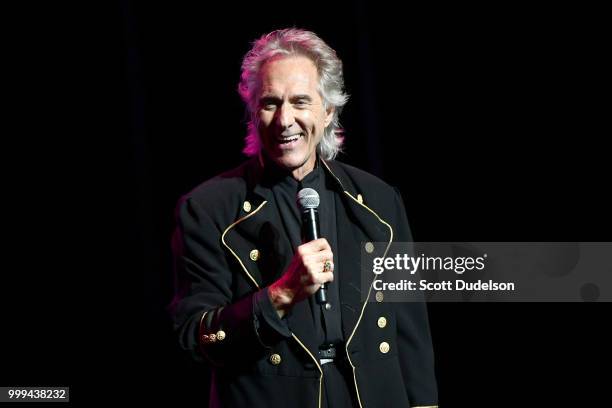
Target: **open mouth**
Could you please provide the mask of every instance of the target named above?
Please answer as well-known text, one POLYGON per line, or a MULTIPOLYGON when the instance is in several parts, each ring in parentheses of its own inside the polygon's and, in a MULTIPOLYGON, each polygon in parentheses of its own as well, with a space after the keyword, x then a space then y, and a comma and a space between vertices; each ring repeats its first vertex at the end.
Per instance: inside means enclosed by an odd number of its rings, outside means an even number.
POLYGON ((293 135, 289 136, 283 136, 277 137, 277 142, 281 145, 287 145, 291 143, 297 142, 300 138, 304 137, 303 133, 293 135))

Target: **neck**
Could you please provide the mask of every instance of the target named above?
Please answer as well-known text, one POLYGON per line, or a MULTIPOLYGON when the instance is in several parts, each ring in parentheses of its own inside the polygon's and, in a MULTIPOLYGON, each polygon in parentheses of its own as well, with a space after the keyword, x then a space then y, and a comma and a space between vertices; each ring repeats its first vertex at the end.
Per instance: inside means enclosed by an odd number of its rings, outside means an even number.
POLYGON ((259 161, 262 167, 271 166, 273 172, 280 174, 291 175, 291 177, 297 181, 300 181, 310 173, 318 166, 316 153, 311 156, 300 166, 293 169, 288 169, 280 166, 272 160, 262 152, 259 156, 259 161))
POLYGON ((300 181, 314 169, 314 165, 306 166, 304 165, 292 171, 291 173, 293 177, 296 181, 300 181))
POLYGON ((304 164, 297 168, 292 170, 291 173, 295 180, 300 181, 307 175, 314 170, 317 165, 317 157, 314 153, 304 164))

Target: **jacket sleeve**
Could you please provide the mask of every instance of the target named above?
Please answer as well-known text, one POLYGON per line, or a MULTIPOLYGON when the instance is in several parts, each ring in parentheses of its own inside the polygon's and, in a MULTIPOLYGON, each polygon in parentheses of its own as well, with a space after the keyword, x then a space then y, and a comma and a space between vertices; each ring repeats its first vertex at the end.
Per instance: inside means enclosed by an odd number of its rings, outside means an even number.
MULTIPOLYGON (((434 406, 438 405, 437 387, 434 369, 434 358, 426 305, 424 302, 401 302, 394 304, 396 308, 398 350, 400 365, 407 393, 412 406, 434 406)), ((396 189, 396 206, 397 212, 395 228, 396 232, 395 242, 413 242, 401 194, 396 189)))
MULTIPOLYGON (((271 344, 291 333, 281 333, 266 323, 271 319, 268 306, 267 287, 238 299, 235 298, 232 290, 235 278, 221 242, 222 231, 217 226, 209 214, 192 198, 181 199, 177 207, 177 222, 172 243, 175 274, 175 295, 170 308, 175 330, 179 338, 179 343, 183 349, 190 351, 197 360, 205 359, 217 366, 244 364, 262 357, 271 344)), ((283 322, 276 326, 283 329, 283 322)))

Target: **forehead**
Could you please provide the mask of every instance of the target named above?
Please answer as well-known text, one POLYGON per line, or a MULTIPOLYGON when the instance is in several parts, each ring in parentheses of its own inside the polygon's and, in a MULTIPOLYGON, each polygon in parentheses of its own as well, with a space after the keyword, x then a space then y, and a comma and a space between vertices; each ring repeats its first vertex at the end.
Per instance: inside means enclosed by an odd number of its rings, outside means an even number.
POLYGON ((260 77, 261 91, 265 93, 274 92, 279 92, 283 93, 288 91, 315 92, 318 85, 319 76, 315 65, 309 58, 302 56, 293 56, 289 57, 276 58, 266 62, 261 68, 260 73, 260 77))

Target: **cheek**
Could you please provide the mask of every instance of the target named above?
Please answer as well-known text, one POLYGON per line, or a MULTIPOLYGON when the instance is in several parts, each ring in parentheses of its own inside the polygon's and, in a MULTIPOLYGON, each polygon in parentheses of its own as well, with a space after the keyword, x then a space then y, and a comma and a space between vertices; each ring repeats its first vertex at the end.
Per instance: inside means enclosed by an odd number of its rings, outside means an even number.
POLYGON ((324 116, 322 116, 317 112, 313 112, 309 111, 302 116, 303 123, 306 125, 311 132, 320 133, 325 128, 324 116))
POLYGON ((272 120, 272 116, 267 112, 260 112, 257 117, 257 124, 258 128, 263 129, 267 128, 269 127, 272 120))

